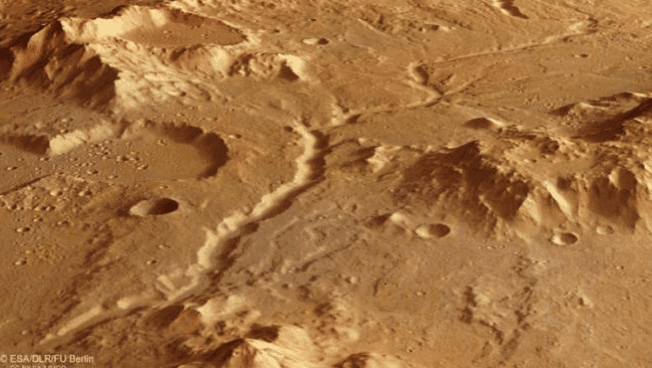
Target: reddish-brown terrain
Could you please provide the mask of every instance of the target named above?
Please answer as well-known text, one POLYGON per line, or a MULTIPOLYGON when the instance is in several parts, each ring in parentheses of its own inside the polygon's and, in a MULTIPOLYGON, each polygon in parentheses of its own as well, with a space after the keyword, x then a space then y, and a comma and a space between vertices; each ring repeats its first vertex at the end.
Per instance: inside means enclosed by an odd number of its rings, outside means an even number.
POLYGON ((579 368, 652 367, 652 58, 652 6, 646 0, 444 0, 382 1, 286 0, 56 1, 0 0, 0 339, 0 367, 13 367, 18 356, 89 356, 93 362, 65 363, 67 367, 265 368, 552 367, 579 368))

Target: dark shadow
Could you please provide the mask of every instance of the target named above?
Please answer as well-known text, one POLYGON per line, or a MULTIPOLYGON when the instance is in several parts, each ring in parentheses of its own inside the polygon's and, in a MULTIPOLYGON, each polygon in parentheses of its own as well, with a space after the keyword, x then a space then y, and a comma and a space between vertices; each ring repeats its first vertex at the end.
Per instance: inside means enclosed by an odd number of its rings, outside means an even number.
POLYGON ((9 79, 12 67, 14 60, 14 56, 10 49, 6 48, 7 49, 0 49, 0 81, 3 81, 9 79))
POLYGON ((509 15, 523 19, 529 19, 527 16, 522 13, 518 7, 514 6, 514 1, 512 0, 501 0, 501 8, 506 11, 509 15))
POLYGON ((359 119, 361 118, 361 114, 356 114, 346 119, 345 125, 346 124, 354 124, 358 123, 359 119))
POLYGON ((256 324, 254 324, 251 329, 249 333, 247 334, 247 338, 261 340, 271 343, 277 339, 279 334, 279 326, 263 326, 256 324))
POLYGON ((242 345, 244 343, 244 339, 237 339, 222 345, 216 349, 205 353, 199 356, 198 360, 212 363, 217 367, 223 367, 229 360, 232 356, 235 349, 242 345))
POLYGON ((637 181, 635 175, 627 170, 623 169, 619 173, 618 183, 614 184, 607 176, 600 177, 591 184, 589 192, 589 207, 593 212, 611 220, 624 225, 631 229, 635 228, 637 222, 641 218, 637 210, 636 202, 637 196, 637 181))
MULTIPOLYGON (((98 55, 92 56, 87 61, 82 61, 87 52, 85 46, 80 44, 65 44, 65 36, 60 22, 55 22, 39 32, 44 32, 43 39, 40 43, 33 42, 27 47, 34 33, 25 35, 13 52, 20 54, 32 53, 37 49, 40 53, 33 63, 15 75, 13 81, 44 92, 50 92, 56 97, 65 100, 72 99, 81 106, 93 108, 105 108, 116 96, 114 83, 118 78, 118 71, 103 63, 98 55), (56 69, 46 74, 46 67, 50 67, 57 65, 56 69), (55 60, 57 64, 49 64, 55 60)), ((7 68, 5 60, 4 64, 0 63, 0 72, 7 68)))
POLYGON ((550 114, 561 117, 568 115, 571 111, 575 105, 576 104, 568 104, 553 110, 549 111, 550 114))
POLYGON ((386 223, 391 216, 391 214, 382 214, 384 215, 375 216, 370 219, 370 220, 366 221, 365 225, 370 228, 378 228, 386 224, 386 223))
POLYGON ((144 322, 147 325, 157 329, 164 329, 168 327, 179 315, 184 309, 184 305, 173 305, 164 308, 153 313, 147 317, 144 322))
POLYGON ((119 74, 117 70, 101 62, 100 56, 94 56, 83 65, 82 70, 70 83, 72 86, 70 94, 81 104, 93 108, 100 108, 105 107, 116 97, 115 86, 115 81, 119 78, 119 74))
POLYGON ((228 149, 224 141, 215 133, 208 133, 200 137, 195 142, 197 148, 204 158, 205 157, 212 164, 198 177, 202 178, 211 177, 215 175, 220 167, 226 163, 228 158, 228 149))
POLYGON ((279 78, 290 82, 293 82, 299 79, 299 76, 295 74, 293 70, 288 66, 284 64, 285 65, 282 65, 278 75, 279 78))
POLYGON ((426 153, 413 165, 403 172, 403 180, 393 194, 395 200, 399 205, 415 200, 430 206, 441 200, 452 201, 461 213, 467 216, 472 216, 467 220, 479 223, 484 219, 494 223, 497 217, 506 220, 513 220, 530 190, 528 183, 520 178, 515 172, 503 173, 486 157, 480 153, 479 142, 475 141, 441 152, 426 153))
POLYGON ((441 238, 447 236, 451 231, 450 227, 444 224, 438 223, 429 226, 429 230, 432 235, 438 238, 441 238))
POLYGON ((121 14, 123 10, 127 9, 130 5, 122 5, 114 8, 110 11, 100 15, 98 18, 107 19, 113 18, 120 15, 121 14))
POLYGON ((143 200, 130 207, 129 214, 143 217, 146 216, 158 216, 168 214, 174 212, 179 208, 179 204, 177 201, 170 198, 160 197, 162 198, 155 198, 147 200, 143 200))
POLYGON ((179 208, 179 204, 177 201, 167 198, 155 199, 152 205, 148 212, 149 215, 161 215, 170 213, 175 211, 179 208))
POLYGON ((349 356, 341 362, 333 366, 336 368, 364 368, 369 366, 367 363, 371 356, 367 353, 358 353, 349 356))
POLYGON ((13 146, 23 151, 39 155, 44 155, 49 147, 49 140, 46 136, 33 135, 6 135, 0 137, 0 142, 6 144, 13 146))
POLYGON ((14 47, 24 48, 27 44, 33 35, 34 35, 40 31, 40 28, 39 30, 35 30, 30 32, 25 33, 17 37, 8 43, 5 49, 10 49, 14 47))
POLYGON ((483 117, 481 118, 476 118, 468 121, 463 124, 465 127, 478 130, 487 130, 493 128, 495 124, 489 119, 483 117))
POLYGON ((575 138, 581 139, 593 143, 599 143, 616 140, 625 133, 624 125, 627 121, 635 118, 652 109, 652 99, 646 99, 635 108, 605 121, 598 122, 590 125, 580 130, 579 134, 575 138))

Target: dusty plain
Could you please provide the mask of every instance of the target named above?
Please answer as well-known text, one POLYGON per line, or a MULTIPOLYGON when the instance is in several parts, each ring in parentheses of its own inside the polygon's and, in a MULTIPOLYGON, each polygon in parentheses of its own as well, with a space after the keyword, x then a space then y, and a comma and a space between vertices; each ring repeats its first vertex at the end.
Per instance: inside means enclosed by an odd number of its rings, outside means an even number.
POLYGON ((0 356, 93 356, 93 363, 66 364, 74 367, 253 368, 495 368, 571 368, 652 367, 652 5, 646 0, 352 0, 172 0, 168 1, 0 0, 0 356))

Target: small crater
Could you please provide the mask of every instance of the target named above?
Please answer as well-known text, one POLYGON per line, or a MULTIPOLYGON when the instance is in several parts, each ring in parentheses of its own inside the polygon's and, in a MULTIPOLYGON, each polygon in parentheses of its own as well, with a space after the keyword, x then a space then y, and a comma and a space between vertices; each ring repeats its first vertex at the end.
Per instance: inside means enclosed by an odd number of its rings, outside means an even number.
POLYGON ((320 45, 326 45, 330 43, 330 42, 328 39, 324 38, 310 38, 308 39, 304 39, 303 42, 305 44, 313 46, 320 45))
POLYGON ((570 232, 565 232, 563 233, 555 234, 551 240, 554 244, 561 246, 566 246, 574 244, 579 240, 578 236, 570 232))
POLYGON ((600 235, 610 235, 614 233, 614 229, 610 226, 606 225, 601 225, 596 228, 596 233, 600 235))
POLYGON ((486 118, 482 117, 480 118, 476 118, 468 121, 464 123, 464 126, 468 128, 479 130, 488 130, 497 127, 497 125, 493 120, 486 118))
POLYGON ((420 237, 424 239, 441 238, 447 236, 451 231, 450 227, 444 224, 439 223, 435 224, 427 224, 421 225, 415 229, 415 233, 420 237))
POLYGON ((173 199, 167 198, 155 198, 157 199, 145 200, 137 203, 137 204, 130 208, 129 213, 133 215, 142 217, 146 216, 150 216, 163 215, 171 213, 175 211, 179 208, 179 203, 173 199))
POLYGON ((138 142, 138 147, 159 159, 155 161, 141 160, 133 155, 122 154, 116 157, 116 162, 134 161, 135 169, 146 172, 148 180, 161 179, 174 179, 192 177, 199 179, 208 178, 214 176, 218 170, 227 160, 227 147, 223 140, 215 133, 207 132, 200 128, 187 125, 177 125, 166 123, 157 123, 150 121, 144 121, 133 125, 122 136, 124 142, 138 142), (179 157, 184 157, 183 165, 180 162, 179 157), (171 164, 162 165, 163 161, 171 164))
POLYGON ((157 47, 168 47, 173 48, 208 43, 222 45, 233 45, 244 41, 245 37, 242 32, 218 20, 203 17, 193 14, 171 9, 151 9, 135 7, 127 7, 118 12, 116 17, 104 22, 114 22, 123 31, 117 36, 145 45, 157 47))

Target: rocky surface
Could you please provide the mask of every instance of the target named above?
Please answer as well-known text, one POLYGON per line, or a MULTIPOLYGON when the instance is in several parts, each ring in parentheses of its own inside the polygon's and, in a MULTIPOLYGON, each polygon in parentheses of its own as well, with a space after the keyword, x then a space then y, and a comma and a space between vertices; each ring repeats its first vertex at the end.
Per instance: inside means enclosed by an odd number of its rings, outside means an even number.
POLYGON ((0 328, 0 354, 89 354, 100 367, 396 368, 425 367, 652 367, 649 303, 652 289, 652 74, 650 68, 652 9, 644 0, 612 1, 320 1, 197 0, 84 2, 0 0, 0 171, 0 328))

